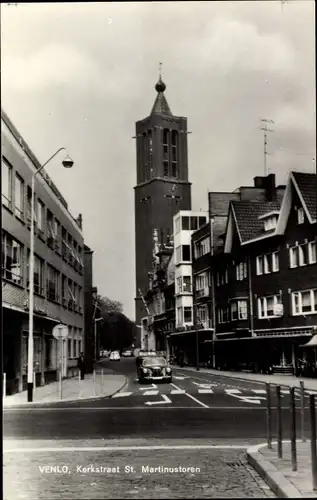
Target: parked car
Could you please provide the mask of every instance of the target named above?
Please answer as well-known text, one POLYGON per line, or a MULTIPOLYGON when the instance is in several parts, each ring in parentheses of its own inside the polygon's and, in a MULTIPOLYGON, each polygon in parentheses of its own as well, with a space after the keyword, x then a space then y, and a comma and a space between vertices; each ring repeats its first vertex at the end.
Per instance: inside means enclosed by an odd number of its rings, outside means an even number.
POLYGON ((161 381, 171 383, 172 381, 172 370, 164 357, 152 356, 144 356, 139 358, 139 366, 137 363, 137 368, 138 378, 140 383, 147 381, 161 381))
POLYGON ((131 350, 127 349, 123 351, 122 354, 123 357, 131 357, 133 356, 133 352, 131 350))
POLYGON ((110 357, 110 361, 120 361, 120 353, 117 351, 113 351, 112 353, 111 351, 110 357))

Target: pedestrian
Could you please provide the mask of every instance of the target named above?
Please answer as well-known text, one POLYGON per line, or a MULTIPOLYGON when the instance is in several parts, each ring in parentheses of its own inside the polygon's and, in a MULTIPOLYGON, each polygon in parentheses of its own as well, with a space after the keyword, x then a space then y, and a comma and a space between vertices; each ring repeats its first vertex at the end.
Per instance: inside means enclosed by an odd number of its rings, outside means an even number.
POLYGON ((81 379, 82 380, 84 379, 85 375, 85 366, 84 353, 82 352, 81 351, 80 356, 78 359, 78 367, 80 371, 81 379))

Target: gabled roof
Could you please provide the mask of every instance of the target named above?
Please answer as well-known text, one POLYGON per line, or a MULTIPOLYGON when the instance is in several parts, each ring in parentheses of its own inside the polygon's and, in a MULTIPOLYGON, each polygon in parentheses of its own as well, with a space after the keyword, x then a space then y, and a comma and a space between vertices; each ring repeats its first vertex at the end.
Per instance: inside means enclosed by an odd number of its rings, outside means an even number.
POLYGON ((316 223, 317 215, 317 183, 316 174, 308 173, 296 172, 292 172, 291 177, 294 183, 296 190, 300 192, 299 196, 301 199, 303 207, 306 212, 309 220, 308 213, 311 218, 310 222, 315 221, 316 223))
POLYGON ((276 232, 278 234, 283 234, 285 230, 291 208, 293 204, 293 187, 297 193, 308 220, 311 224, 316 223, 317 186, 316 174, 297 172, 291 172, 289 178, 284 195, 276 232))
POLYGON ((275 230, 265 232, 263 220, 258 218, 271 212, 280 211, 280 202, 263 202, 241 201, 232 201, 232 207, 236 223, 239 229, 240 240, 242 244, 248 241, 253 240, 262 236, 266 236, 275 230))

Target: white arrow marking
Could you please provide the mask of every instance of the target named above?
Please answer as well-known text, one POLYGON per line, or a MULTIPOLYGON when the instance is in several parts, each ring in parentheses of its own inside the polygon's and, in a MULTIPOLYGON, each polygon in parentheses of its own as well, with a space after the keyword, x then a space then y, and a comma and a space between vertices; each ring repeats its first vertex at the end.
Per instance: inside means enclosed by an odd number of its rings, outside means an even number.
POLYGON ((248 397, 246 396, 241 396, 231 391, 234 391, 232 390, 226 390, 227 394, 240 400, 244 402, 255 404, 259 404, 261 403, 260 399, 266 399, 261 397, 253 396, 248 397))
POLYGON ((194 382, 192 383, 203 389, 209 389, 213 386, 217 386, 217 384, 211 384, 213 383, 207 384, 203 384, 194 382))
POLYGON ((146 395, 158 395, 159 391, 157 390, 149 390, 143 393, 144 397, 146 395))
POLYGON ((226 389, 225 392, 230 395, 239 394, 241 394, 241 391, 237 389, 226 389))
POLYGON ((171 390, 171 394, 177 395, 178 394, 184 394, 187 392, 184 390, 179 389, 181 390, 171 390))
POLYGON ((254 392, 256 394, 266 394, 266 390, 262 389, 253 389, 252 392, 254 392))
POLYGON ((213 393, 213 390, 211 389, 198 389, 198 393, 205 394, 209 393, 213 393))
POLYGON ((162 401, 148 401, 144 404, 149 405, 166 404, 172 403, 172 402, 166 395, 162 394, 162 396, 164 400, 162 401))
POLYGON ((120 394, 120 392, 112 396, 112 398, 126 397, 131 395, 133 393, 131 392, 121 392, 120 394))
MULTIPOLYGON (((145 391, 149 390, 149 387, 141 387, 138 389, 142 391, 145 390, 145 391)), ((151 389, 157 389, 157 385, 153 384, 150 385, 152 385, 151 389)))

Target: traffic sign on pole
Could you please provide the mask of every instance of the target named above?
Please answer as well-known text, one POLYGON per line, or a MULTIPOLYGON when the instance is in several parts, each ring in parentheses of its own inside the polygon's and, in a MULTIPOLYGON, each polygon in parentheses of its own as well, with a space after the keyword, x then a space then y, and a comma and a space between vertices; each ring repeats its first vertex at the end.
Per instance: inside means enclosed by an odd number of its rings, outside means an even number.
POLYGON ((68 336, 68 330, 67 326, 62 324, 57 324, 53 329, 52 333, 55 339, 59 340, 66 339, 68 336))

